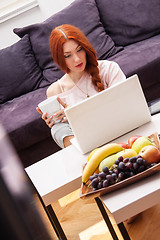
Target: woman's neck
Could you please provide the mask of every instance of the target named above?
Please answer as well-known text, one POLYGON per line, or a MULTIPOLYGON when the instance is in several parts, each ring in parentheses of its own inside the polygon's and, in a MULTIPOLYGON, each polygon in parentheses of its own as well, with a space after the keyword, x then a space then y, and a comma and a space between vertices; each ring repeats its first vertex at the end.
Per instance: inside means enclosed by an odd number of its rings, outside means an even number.
POLYGON ((68 74, 71 79, 75 84, 80 80, 84 73, 84 71, 82 72, 74 74, 76 73, 68 73, 68 74))

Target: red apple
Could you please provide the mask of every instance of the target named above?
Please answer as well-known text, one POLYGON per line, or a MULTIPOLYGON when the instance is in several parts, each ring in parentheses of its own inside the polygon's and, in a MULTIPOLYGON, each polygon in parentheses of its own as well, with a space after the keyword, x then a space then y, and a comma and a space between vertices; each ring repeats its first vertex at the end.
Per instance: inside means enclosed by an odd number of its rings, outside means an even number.
POLYGON ((133 135, 135 136, 131 136, 128 140, 128 148, 131 148, 133 144, 136 140, 137 139, 142 136, 138 135, 133 135))
POLYGON ((128 147, 128 144, 126 143, 118 143, 119 145, 125 149, 129 148, 128 147))
POLYGON ((144 159, 145 159, 148 164, 154 163, 158 163, 160 160, 160 152, 157 147, 156 147, 152 145, 148 145, 144 147, 143 147, 139 153, 140 156, 144 159))

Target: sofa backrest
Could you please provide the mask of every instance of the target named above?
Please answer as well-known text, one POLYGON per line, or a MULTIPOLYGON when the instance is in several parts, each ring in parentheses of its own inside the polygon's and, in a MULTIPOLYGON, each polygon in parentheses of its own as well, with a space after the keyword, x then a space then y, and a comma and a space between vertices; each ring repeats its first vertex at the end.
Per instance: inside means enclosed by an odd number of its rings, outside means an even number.
POLYGON ((103 0, 95 0, 100 14, 100 18, 102 22, 106 32, 112 39, 115 43, 117 45, 125 46, 138 41, 144 40, 159 33, 160 33, 160 0, 103 0))

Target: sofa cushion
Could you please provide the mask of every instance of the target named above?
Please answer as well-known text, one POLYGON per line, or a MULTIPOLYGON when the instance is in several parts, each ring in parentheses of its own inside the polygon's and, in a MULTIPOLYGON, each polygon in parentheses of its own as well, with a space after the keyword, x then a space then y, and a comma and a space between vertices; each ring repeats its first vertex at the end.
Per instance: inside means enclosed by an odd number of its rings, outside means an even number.
POLYGON ((103 24, 106 31, 111 37, 116 44, 124 46, 135 42, 143 40, 155 35, 160 32, 160 1, 158 0, 128 0, 96 0, 97 6, 99 10, 101 20, 103 24))
POLYGON ((64 24, 71 24, 81 29, 88 38, 97 52, 98 58, 104 59, 115 54, 123 48, 116 48, 112 40, 106 33, 101 22, 100 23, 99 13, 96 5, 94 0, 76 0, 67 7, 61 11, 55 14, 43 22, 41 23, 35 24, 22 28, 17 28, 13 30, 18 36, 22 37, 26 34, 29 34, 34 52, 37 60, 40 66, 44 70, 43 72, 44 76, 51 82, 56 79, 56 80, 61 77, 63 73, 59 69, 52 59, 50 51, 49 42, 49 37, 51 32, 56 26, 64 24))
POLYGON ((125 74, 128 77, 134 74, 138 74, 142 87, 144 90, 147 101, 150 101, 159 97, 160 95, 160 62, 160 34, 151 38, 126 46, 123 51, 120 52, 110 58, 109 59, 118 63, 122 70, 125 74), (156 94, 151 94, 149 90, 150 89, 154 88, 154 85, 156 90, 156 94))
POLYGON ((41 118, 41 116, 36 110, 37 105, 43 100, 46 99, 46 91, 47 87, 45 88, 41 88, 23 95, 0 105, 0 109, 1 123, 6 130, 14 145, 17 151, 20 151, 33 145, 34 144, 39 142, 45 139, 51 135, 50 133, 50 129, 41 118))
POLYGON ((0 103, 2 103, 26 93, 31 91, 37 88, 43 80, 44 78, 40 69, 37 63, 36 62, 34 54, 31 48, 31 46, 28 35, 25 35, 23 38, 16 43, 4 49, 0 50, 0 103))

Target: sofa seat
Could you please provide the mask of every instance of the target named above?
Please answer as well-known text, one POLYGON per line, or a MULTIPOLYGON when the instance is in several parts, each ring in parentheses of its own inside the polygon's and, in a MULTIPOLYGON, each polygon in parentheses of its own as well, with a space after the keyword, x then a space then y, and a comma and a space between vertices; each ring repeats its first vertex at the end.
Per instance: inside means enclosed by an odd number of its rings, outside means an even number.
POLYGON ((109 59, 114 61, 117 62, 127 77, 128 77, 134 74, 138 74, 147 102, 149 102, 155 99, 160 97, 160 43, 160 34, 153 37, 124 47, 124 49, 110 58, 109 59), (155 84, 157 86, 157 90, 155 93, 155 84))
POLYGON ((36 143, 41 141, 50 136, 50 130, 45 123, 41 118, 40 114, 36 111, 36 107, 39 102, 45 99, 46 99, 46 88, 41 88, 23 95, 7 102, 3 104, 0 106, 1 124, 4 126, 8 133, 17 151, 21 151, 23 149, 27 148, 36 143))

